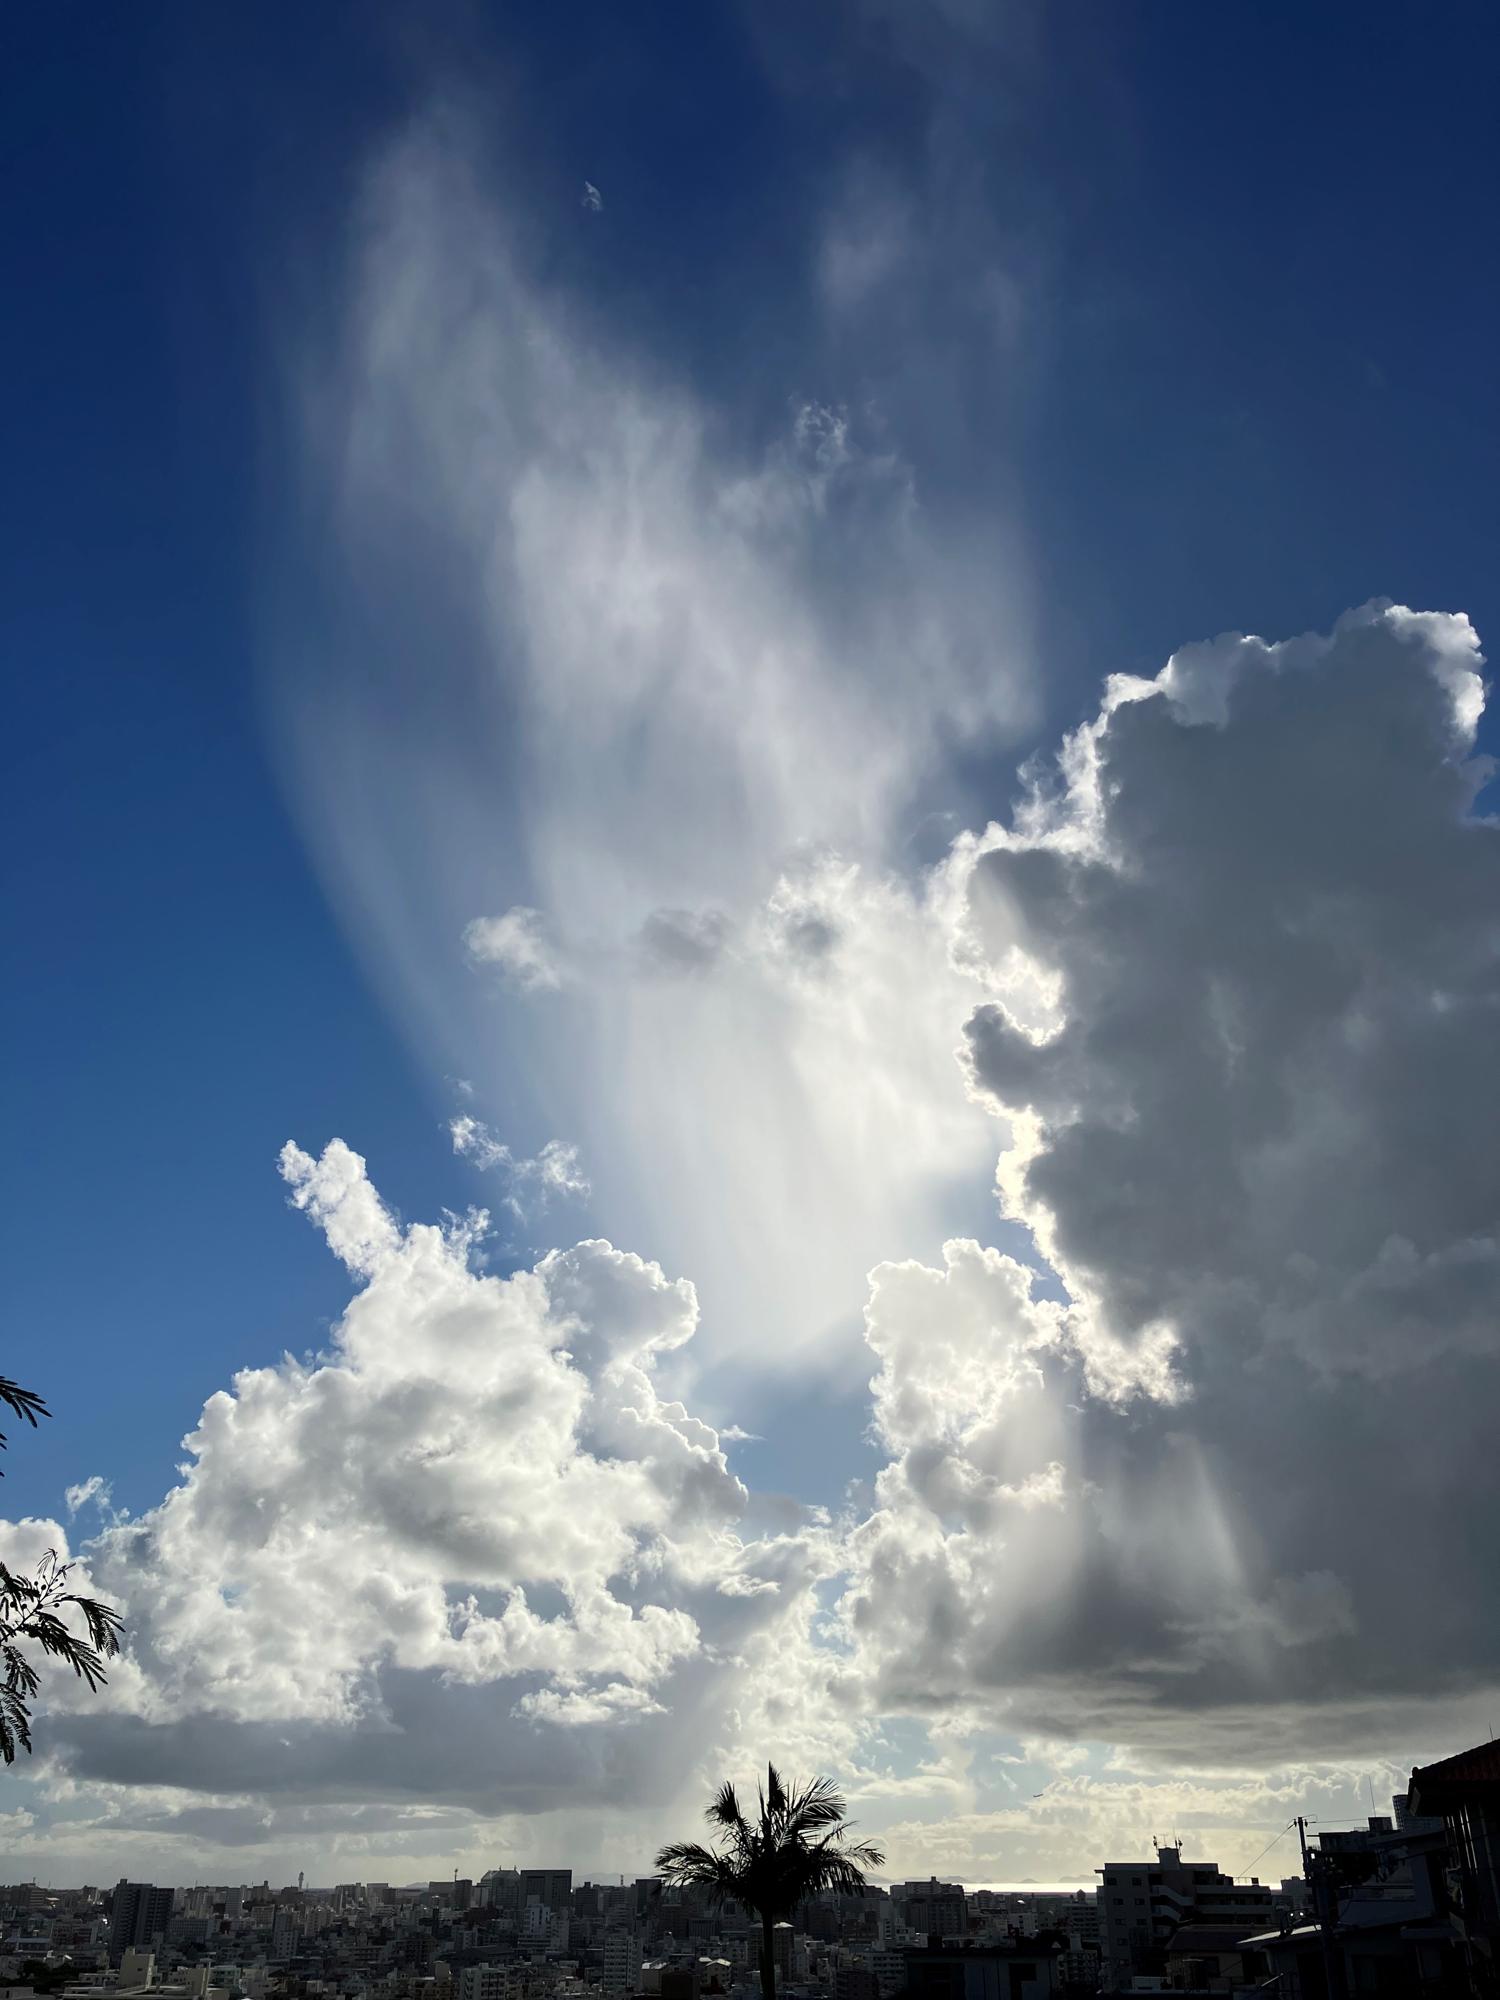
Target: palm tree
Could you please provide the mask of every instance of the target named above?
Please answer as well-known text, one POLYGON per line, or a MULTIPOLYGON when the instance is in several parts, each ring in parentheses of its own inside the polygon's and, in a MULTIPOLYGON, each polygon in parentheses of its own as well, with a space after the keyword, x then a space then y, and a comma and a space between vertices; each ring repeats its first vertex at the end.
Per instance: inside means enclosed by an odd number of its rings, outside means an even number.
POLYGON ((655 1865, 668 1885, 705 1889, 716 1904, 735 1899, 755 1912, 762 1922, 762 2000, 776 2000, 773 1935, 776 1922, 786 1920, 804 1899, 824 1892, 854 1894, 866 1887, 866 1870, 883 1865, 883 1852, 871 1843, 849 1841, 846 1803, 829 1780, 819 1779, 788 1790, 774 1765, 768 1765, 767 1785, 760 1793, 756 1820, 746 1818, 732 1784, 726 1781, 707 1810, 705 1817, 728 1837, 720 1851, 697 1843, 672 1843, 659 1850, 655 1865))

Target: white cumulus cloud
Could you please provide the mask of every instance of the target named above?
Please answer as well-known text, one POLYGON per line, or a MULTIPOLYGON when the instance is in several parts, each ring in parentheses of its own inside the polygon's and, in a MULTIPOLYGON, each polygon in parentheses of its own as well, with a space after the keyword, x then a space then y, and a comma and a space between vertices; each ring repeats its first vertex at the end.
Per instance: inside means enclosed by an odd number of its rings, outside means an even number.
MULTIPOLYGON (((768 1699, 792 1715, 777 1678, 788 1659, 807 1658, 813 1587, 830 1569, 827 1535, 757 1539, 741 1533, 746 1491, 728 1469, 715 1431, 654 1386, 658 1360, 692 1340, 698 1312, 692 1285, 602 1241, 583 1242, 501 1279, 474 1264, 479 1218, 445 1228, 399 1223, 380 1200, 358 1155, 336 1140, 316 1157, 289 1143, 280 1164, 294 1201, 322 1230, 358 1285, 325 1357, 245 1371, 203 1407, 181 1483, 139 1521, 111 1527, 90 1546, 88 1581, 127 1606, 129 1651, 101 1699, 53 1701, 46 1748, 71 1797, 122 1801, 157 1842, 202 1835, 222 1814, 221 1838, 288 1839, 312 1800, 327 1806, 326 1838, 356 1838, 370 1802, 413 1791, 461 1809, 431 1837, 474 1839, 485 1815, 581 1801, 636 1812, 674 1797, 715 1743, 729 1756, 768 1699), (689 1756, 620 1745, 618 1730, 675 1729, 692 1716, 689 1756)), ((9 1528, 6 1555, 23 1561, 66 1541, 53 1523, 9 1528)), ((792 1705, 814 1714, 822 1697, 815 1670, 792 1705)))
POLYGON ((577 1147, 565 1141, 548 1140, 535 1157, 517 1157, 505 1143, 497 1139, 486 1124, 469 1113, 452 1117, 448 1128, 455 1153, 468 1158, 481 1171, 498 1173, 506 1186, 505 1200, 518 1213, 523 1213, 527 1199, 533 1192, 542 1205, 554 1196, 587 1199, 591 1186, 582 1169, 577 1147))
POLYGON ((465 926, 463 937, 469 956, 478 965, 493 966, 523 990, 554 989, 562 984, 565 975, 539 911, 525 906, 514 906, 498 916, 476 917, 465 926))

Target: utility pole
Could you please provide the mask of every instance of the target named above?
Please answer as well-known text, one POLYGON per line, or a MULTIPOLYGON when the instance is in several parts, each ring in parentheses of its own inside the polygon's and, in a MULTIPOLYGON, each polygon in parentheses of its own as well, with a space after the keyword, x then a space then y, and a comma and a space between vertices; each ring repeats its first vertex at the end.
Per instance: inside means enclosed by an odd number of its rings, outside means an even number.
POLYGON ((1319 1855, 1319 1867, 1314 1871, 1306 1837, 1307 1820, 1301 1814, 1296 1818, 1304 1877, 1311 1896, 1314 1919, 1319 1935, 1328 2000, 1343 2000, 1343 1979, 1337 1977, 1328 1920, 1327 1897, 1327 1872, 1319 1855))

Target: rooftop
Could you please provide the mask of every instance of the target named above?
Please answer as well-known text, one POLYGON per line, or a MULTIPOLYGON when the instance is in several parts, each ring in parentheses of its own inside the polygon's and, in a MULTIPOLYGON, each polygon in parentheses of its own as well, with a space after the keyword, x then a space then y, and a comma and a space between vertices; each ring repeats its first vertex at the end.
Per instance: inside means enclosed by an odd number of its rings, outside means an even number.
POLYGON ((1489 1741, 1423 1767, 1413 1767, 1408 1794, 1410 1810, 1419 1815, 1440 1814, 1449 1809, 1461 1798, 1476 1792, 1500 1791, 1500 1743, 1489 1741))

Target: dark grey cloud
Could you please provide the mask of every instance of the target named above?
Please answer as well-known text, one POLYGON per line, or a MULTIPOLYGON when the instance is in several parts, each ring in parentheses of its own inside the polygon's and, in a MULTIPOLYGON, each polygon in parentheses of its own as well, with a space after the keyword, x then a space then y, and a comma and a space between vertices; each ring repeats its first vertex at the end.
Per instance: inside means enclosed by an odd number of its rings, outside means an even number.
POLYGON ((1223 674, 1224 720, 1203 719, 1167 686, 1115 707, 1094 739, 1088 847, 1068 849, 1061 829, 1081 826, 1077 791, 1036 844, 993 848, 975 870, 975 907, 992 934, 1013 924, 1063 982, 1066 1024, 1038 1045, 991 1006, 977 1012, 968 1031, 977 1082, 999 1102, 1039 1114, 1046 1139, 1025 1172, 1024 1200, 1056 1217, 1056 1249, 1069 1270, 1105 1288, 1112 1325, 1123 1335, 1168 1319, 1190 1349, 1229 1326, 1273 1360, 1293 1355, 1321 1374, 1389 1376, 1427 1367, 1441 1350, 1496 1354, 1494 1233, 1500 1222, 1500 1162, 1491 1143, 1500 1106, 1500 834, 1468 810, 1485 769, 1470 762, 1478 683, 1467 625, 1388 611, 1352 615, 1323 649, 1246 649, 1229 641, 1192 671, 1223 674))
POLYGON ((1298 1713, 1297 1741, 1336 1753, 1354 1715, 1394 1717, 1493 1683, 1500 1654, 1500 1602, 1491 1562, 1500 1473, 1484 1438, 1500 1387, 1500 1063, 1500 828, 1471 809, 1488 768, 1471 754, 1481 698, 1478 651, 1467 621, 1372 605, 1343 619, 1332 635, 1275 647, 1231 637, 1178 654, 1156 682, 1118 683, 1014 821, 979 844, 970 881, 971 917, 1003 996, 973 1012, 966 1039, 974 1084, 1014 1125, 1001 1176, 1011 1214, 1034 1227, 1073 1300, 1055 1321, 969 1247, 944 1274, 878 1273, 870 1337, 885 1360, 876 1413, 895 1455, 849 1607, 877 1662, 881 1700, 920 1709, 994 1706, 1038 1729, 1133 1742, 1210 1743, 1227 1716, 1298 1713))

